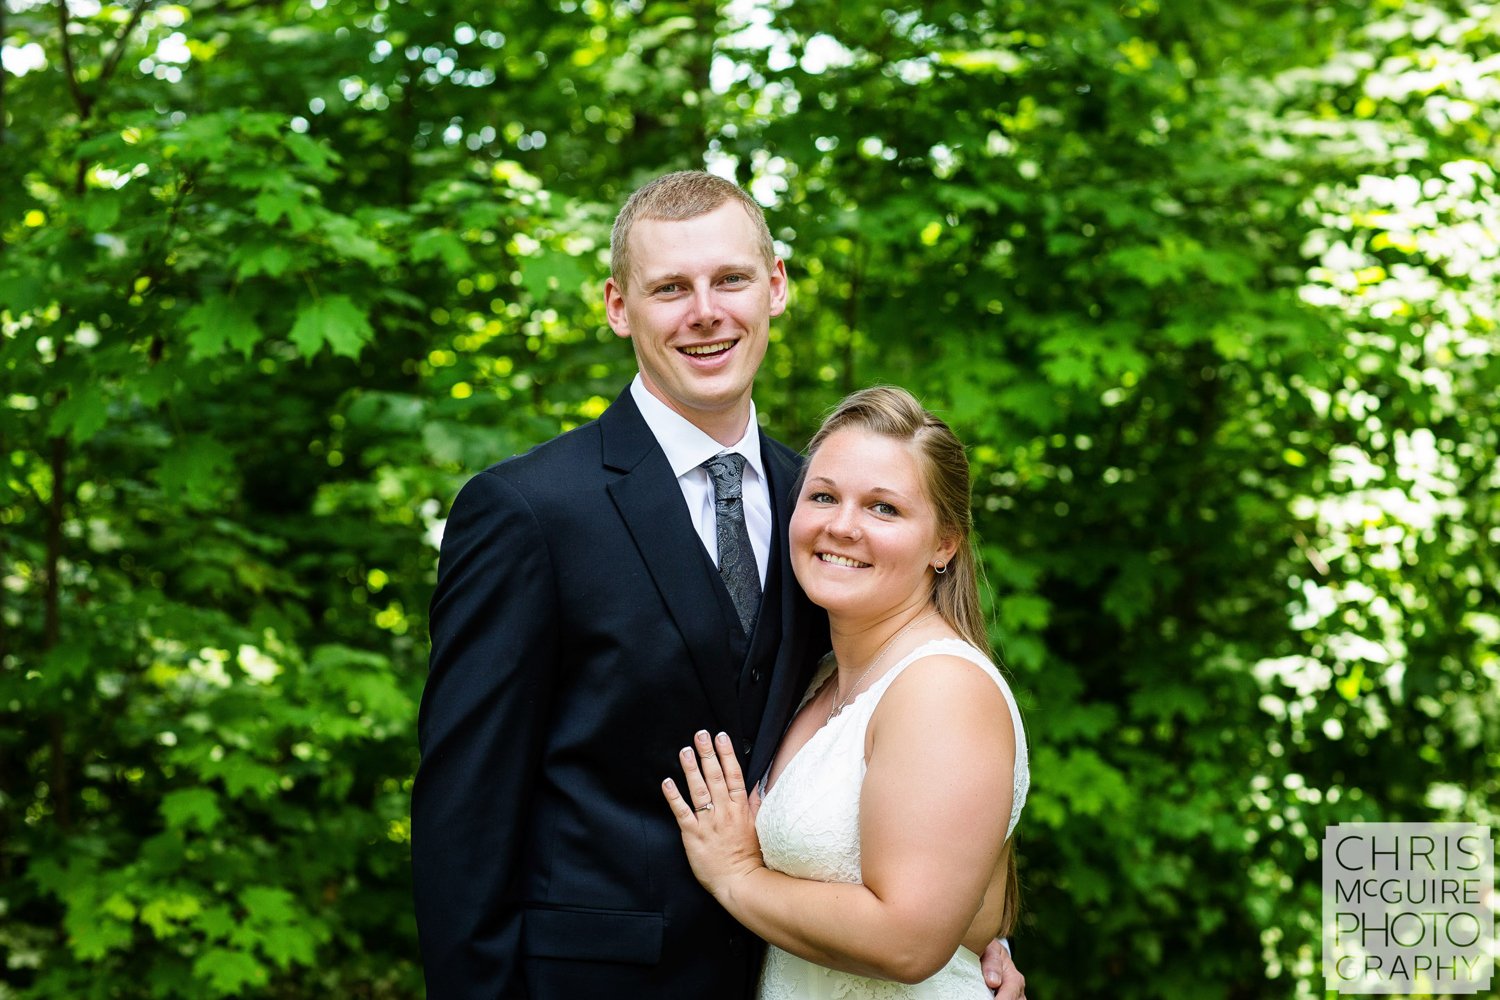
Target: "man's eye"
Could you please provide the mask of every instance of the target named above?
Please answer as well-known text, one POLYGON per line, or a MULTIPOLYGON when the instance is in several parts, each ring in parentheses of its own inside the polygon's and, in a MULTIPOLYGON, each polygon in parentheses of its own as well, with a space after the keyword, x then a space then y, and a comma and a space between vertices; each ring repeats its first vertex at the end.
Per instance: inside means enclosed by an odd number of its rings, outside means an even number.
POLYGON ((745 275, 737 274, 732 274, 726 276, 722 279, 724 283, 733 284, 738 284, 746 282, 748 279, 745 275))

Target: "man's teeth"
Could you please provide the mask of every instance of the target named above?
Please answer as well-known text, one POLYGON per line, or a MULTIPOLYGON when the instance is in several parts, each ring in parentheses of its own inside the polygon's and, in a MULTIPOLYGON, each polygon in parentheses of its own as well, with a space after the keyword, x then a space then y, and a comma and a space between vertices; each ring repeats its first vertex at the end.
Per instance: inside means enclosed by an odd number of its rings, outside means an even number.
POLYGON ((721 343, 702 345, 695 345, 682 348, 683 353, 695 356, 703 356, 716 354, 727 350, 733 346, 733 342, 721 342, 721 343))
POLYGON ((828 553, 819 553, 818 558, 826 563, 853 568, 866 568, 868 564, 844 557, 828 553))

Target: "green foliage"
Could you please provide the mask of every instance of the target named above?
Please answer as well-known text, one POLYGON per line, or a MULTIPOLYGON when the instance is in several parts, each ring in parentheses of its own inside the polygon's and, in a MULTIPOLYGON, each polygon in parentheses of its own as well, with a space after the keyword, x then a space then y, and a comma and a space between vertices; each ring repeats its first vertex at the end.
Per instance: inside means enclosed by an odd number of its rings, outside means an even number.
POLYGON ((94 7, 5 0, 0 132, 0 572, 0 997, 413 997, 421 992, 407 881, 407 805, 436 541, 446 505, 468 474, 601 413, 633 369, 629 349, 606 330, 600 296, 612 212, 638 182, 670 168, 730 170, 766 203, 794 282, 756 393, 770 431, 800 443, 839 394, 880 379, 913 387, 969 441, 995 636, 1025 706, 1036 785, 1019 835, 1026 905, 1017 951, 1036 995, 1281 997, 1319 992, 1317 844, 1324 824, 1353 819, 1496 819, 1500 664, 1496 397, 1496 101, 1482 81, 1500 43, 1494 6, 1451 3, 839 3, 804 0, 775 9, 701 2, 125 4, 94 7))

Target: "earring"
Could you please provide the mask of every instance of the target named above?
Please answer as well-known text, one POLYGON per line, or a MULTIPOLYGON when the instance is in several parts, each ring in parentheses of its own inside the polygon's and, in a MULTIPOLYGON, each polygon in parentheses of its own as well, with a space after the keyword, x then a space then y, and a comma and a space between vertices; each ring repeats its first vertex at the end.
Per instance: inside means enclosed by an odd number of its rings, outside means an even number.
POLYGON ((944 563, 933 566, 935 572, 940 575, 946 573, 948 564, 944 563))

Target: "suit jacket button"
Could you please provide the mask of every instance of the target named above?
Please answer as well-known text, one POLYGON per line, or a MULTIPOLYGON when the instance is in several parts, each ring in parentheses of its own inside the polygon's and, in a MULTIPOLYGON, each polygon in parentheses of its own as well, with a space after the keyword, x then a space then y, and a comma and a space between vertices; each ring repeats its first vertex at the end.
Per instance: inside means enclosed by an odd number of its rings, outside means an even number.
POLYGON ((753 749, 753 743, 748 740, 742 741, 742 756, 749 758, 753 749))
POLYGON ((762 674, 759 668, 752 669, 751 677, 752 683, 759 684, 762 678, 762 674))

